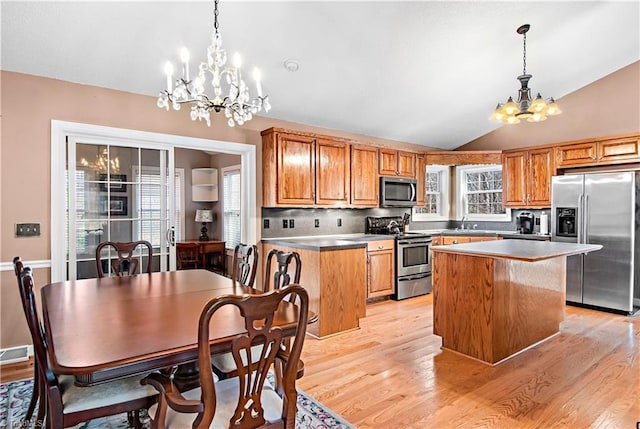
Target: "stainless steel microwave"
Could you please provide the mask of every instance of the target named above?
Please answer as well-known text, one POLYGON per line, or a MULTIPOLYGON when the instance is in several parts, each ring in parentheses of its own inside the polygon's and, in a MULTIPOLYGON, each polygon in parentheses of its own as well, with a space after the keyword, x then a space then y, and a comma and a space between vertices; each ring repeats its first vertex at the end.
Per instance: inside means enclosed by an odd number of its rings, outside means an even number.
POLYGON ((416 205, 416 180, 408 178, 386 177, 380 177, 380 207, 411 207, 416 205))

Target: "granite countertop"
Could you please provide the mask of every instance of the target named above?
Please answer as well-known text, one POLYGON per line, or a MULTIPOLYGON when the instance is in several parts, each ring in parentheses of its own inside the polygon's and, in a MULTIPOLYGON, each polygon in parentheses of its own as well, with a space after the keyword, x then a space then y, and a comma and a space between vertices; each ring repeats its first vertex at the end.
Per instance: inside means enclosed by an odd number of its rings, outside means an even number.
POLYGON ((508 239, 538 240, 542 241, 551 239, 550 233, 546 235, 534 234, 524 234, 511 230, 477 230, 471 229, 467 230, 453 229, 441 229, 437 230, 412 230, 409 232, 416 232, 434 235, 457 236, 499 236, 508 239))
POLYGON ((579 244, 569 243, 522 240, 497 240, 491 241, 479 242, 437 246, 431 247, 434 253, 438 252, 458 254, 470 256, 481 256, 485 257, 520 260, 531 262, 558 257, 590 252, 600 250, 602 245, 579 244))
POLYGON ((339 236, 336 237, 324 236, 318 237, 290 238, 263 239, 262 241, 268 243, 282 246, 319 251, 326 250, 348 249, 357 248, 365 248, 367 245, 364 237, 356 237, 349 239, 339 236))

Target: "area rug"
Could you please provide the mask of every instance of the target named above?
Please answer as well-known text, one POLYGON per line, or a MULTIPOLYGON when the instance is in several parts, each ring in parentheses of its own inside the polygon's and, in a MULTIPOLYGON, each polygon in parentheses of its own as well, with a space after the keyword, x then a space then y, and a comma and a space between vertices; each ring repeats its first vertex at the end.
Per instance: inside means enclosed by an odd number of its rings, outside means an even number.
MULTIPOLYGON (((14 429, 26 427, 21 423, 27 409, 33 386, 33 379, 27 379, 3 384, 0 384, 0 429, 14 429)), ((308 395, 298 389, 296 424, 296 429, 355 429, 355 427, 308 395)), ((78 425, 75 429, 125 429, 129 427, 127 423, 126 413, 94 420, 78 425)))

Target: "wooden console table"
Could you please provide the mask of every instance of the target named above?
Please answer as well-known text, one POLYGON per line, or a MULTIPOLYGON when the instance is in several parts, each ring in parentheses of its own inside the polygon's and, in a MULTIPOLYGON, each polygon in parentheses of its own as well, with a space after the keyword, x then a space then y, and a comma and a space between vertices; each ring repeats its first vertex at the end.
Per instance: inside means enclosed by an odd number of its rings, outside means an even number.
MULTIPOLYGON (((226 256, 225 241, 209 240, 205 241, 195 240, 185 240, 178 243, 196 243, 200 246, 199 250, 202 260, 202 268, 207 269, 207 256, 211 254, 220 254, 221 264, 220 269, 222 273, 226 275, 226 256)), ((212 267, 213 270, 213 264, 212 267)))

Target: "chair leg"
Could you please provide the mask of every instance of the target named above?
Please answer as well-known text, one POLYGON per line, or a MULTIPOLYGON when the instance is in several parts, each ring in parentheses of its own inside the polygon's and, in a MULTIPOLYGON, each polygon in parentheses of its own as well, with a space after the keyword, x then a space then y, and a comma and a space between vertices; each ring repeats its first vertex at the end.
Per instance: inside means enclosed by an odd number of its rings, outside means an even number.
POLYGON ((33 387, 30 401, 24 420, 26 421, 30 421, 32 417, 35 410, 36 403, 37 403, 40 391, 40 384, 39 371, 38 367, 37 362, 34 362, 34 376, 33 387))
POLYGON ((40 379, 38 388, 39 392, 39 402, 37 418, 36 423, 36 427, 40 426, 41 427, 45 426, 49 419, 45 422, 46 413, 48 406, 48 401, 46 395, 46 390, 44 381, 40 379))

